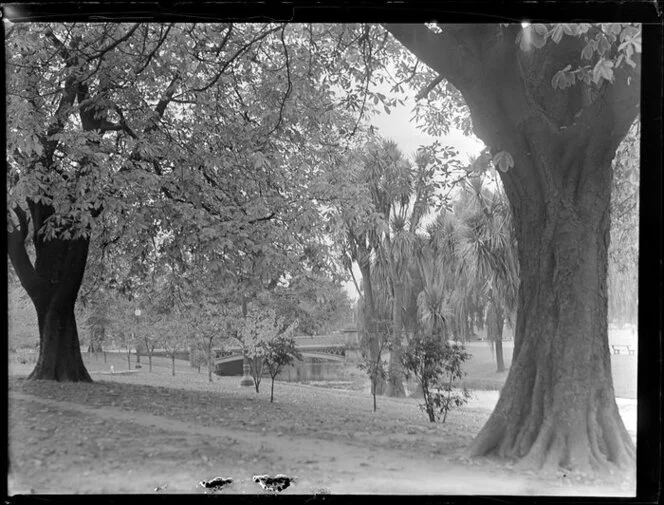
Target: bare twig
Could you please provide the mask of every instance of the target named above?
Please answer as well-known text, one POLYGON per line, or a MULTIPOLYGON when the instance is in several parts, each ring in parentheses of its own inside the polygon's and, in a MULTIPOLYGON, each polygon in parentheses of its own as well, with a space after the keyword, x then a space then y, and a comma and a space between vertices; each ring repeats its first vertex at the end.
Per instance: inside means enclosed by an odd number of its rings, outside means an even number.
POLYGON ((144 63, 139 70, 136 71, 136 75, 138 75, 144 71, 150 63, 156 53, 165 41, 170 31, 174 24, 175 23, 170 23, 166 29, 166 32, 161 35, 159 40, 152 51, 148 55, 144 63))
POLYGON ((287 100, 290 95, 292 88, 291 76, 290 71, 290 63, 288 51, 284 38, 286 25, 284 24, 281 31, 280 37, 282 45, 284 51, 286 72, 287 72, 287 88, 286 92, 283 97, 282 101, 280 105, 279 116, 277 121, 275 125, 267 134, 267 136, 271 135, 280 125, 282 121, 283 115, 283 111, 287 100))
POLYGON ((257 42, 265 38, 269 35, 280 29, 276 27, 271 29, 256 37, 246 44, 241 47, 230 59, 223 64, 213 78, 205 85, 199 88, 193 88, 192 91, 197 92, 201 92, 206 90, 213 86, 219 79, 226 69, 238 58, 252 47, 257 42))
POLYGON ((128 30, 126 34, 110 44, 96 53, 88 57, 86 61, 91 61, 94 59, 100 58, 123 42, 129 39, 131 36, 137 29, 140 25, 140 23, 136 23, 128 30))

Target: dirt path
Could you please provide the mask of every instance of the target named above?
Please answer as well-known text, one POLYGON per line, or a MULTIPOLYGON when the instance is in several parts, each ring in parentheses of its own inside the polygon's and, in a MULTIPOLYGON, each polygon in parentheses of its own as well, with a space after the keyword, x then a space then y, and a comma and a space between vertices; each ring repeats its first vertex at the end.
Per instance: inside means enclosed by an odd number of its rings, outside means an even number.
POLYGON ((628 494, 623 490, 602 486, 574 485, 562 476, 546 480, 536 475, 523 475, 485 461, 481 465, 461 464, 457 454, 423 454, 366 446, 362 439, 345 442, 269 432, 255 433, 172 419, 144 412, 130 412, 119 407, 91 406, 11 391, 10 395, 12 472, 10 476, 10 493, 40 492, 152 493, 157 486, 168 485, 164 492, 179 493, 204 492, 196 485, 198 481, 220 475, 233 477, 236 482, 223 493, 255 493, 263 491, 251 481, 251 475, 258 473, 283 473, 297 477, 297 484, 283 492, 303 494, 322 492, 349 494, 363 493, 454 494, 542 494, 553 495, 600 494, 628 494), (38 444, 46 449, 41 459, 29 460, 21 457, 22 444, 38 444), (21 476, 32 473, 44 468, 40 478, 22 481, 21 476))

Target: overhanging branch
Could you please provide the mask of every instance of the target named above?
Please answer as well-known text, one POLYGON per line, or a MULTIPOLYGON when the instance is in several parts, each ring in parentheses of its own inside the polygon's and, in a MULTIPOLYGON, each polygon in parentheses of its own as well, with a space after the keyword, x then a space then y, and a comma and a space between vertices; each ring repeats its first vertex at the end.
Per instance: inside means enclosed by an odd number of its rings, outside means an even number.
POLYGON ((415 99, 418 100, 425 98, 434 88, 444 80, 444 77, 439 75, 424 88, 416 95, 415 99))
POLYGON ((454 83, 464 75, 464 65, 469 62, 464 61, 465 52, 453 32, 453 26, 445 25, 441 33, 435 33, 422 24, 395 24, 389 23, 382 26, 389 32, 421 61, 440 74, 441 78, 448 79, 454 83))
POLYGON ((13 231, 7 233, 7 251, 11 262, 17 274, 22 285, 31 297, 37 294, 39 290, 40 280, 28 255, 25 245, 25 241, 28 231, 28 223, 27 216, 24 210, 17 205, 12 209, 19 222, 19 226, 15 227, 13 231))

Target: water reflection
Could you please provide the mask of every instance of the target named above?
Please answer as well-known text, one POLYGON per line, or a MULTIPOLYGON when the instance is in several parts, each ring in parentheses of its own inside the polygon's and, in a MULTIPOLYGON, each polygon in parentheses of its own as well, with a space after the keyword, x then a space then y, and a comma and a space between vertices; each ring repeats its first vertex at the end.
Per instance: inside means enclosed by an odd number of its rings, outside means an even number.
POLYGON ((298 361, 293 365, 284 368, 281 373, 277 376, 277 380, 293 382, 302 382, 324 380, 336 380, 345 378, 344 369, 344 363, 339 361, 331 361, 314 358, 309 358, 305 357, 302 361, 298 361))

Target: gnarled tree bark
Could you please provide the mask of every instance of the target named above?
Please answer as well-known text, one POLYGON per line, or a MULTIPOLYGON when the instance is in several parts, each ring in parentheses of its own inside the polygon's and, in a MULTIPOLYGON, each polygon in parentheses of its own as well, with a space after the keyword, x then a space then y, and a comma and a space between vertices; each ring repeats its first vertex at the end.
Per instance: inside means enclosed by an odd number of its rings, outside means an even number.
POLYGON ((612 173, 611 163, 618 145, 637 116, 640 90, 639 71, 623 66, 615 70, 615 82, 592 87, 579 84, 564 90, 554 90, 551 85, 553 74, 567 65, 579 63, 583 40, 565 36, 558 45, 551 42, 541 49, 521 50, 515 42, 520 26, 478 25, 442 26, 442 34, 435 34, 422 25, 386 25, 387 29, 419 58, 450 81, 462 93, 470 109, 475 132, 495 154, 505 150, 513 156, 514 166, 500 175, 514 215, 520 266, 520 282, 513 362, 495 410, 469 449, 472 456, 490 455, 521 460, 527 467, 561 467, 574 470, 603 472, 617 467, 634 469, 635 447, 618 412, 612 381, 607 326, 607 280, 609 233, 609 208, 612 173))

